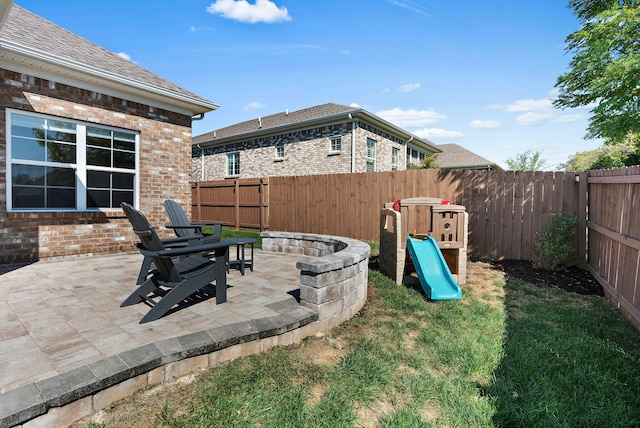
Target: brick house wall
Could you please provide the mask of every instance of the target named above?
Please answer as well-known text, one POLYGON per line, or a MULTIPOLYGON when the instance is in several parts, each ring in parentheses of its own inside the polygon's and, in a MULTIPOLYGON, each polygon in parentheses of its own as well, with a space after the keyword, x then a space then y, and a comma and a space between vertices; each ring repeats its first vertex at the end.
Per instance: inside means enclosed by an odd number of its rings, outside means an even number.
MULTIPOLYGON (((28 111, 126 129, 139 132, 139 206, 156 228, 167 223, 162 205, 165 199, 175 199, 188 211, 191 204, 190 181, 191 151, 191 117, 123 99, 0 68, 0 263, 24 262, 59 256, 127 251, 134 251, 133 243, 137 240, 121 210, 89 212, 7 212, 6 187, 6 108, 28 111)), ((161 231, 164 235, 169 236, 169 231, 161 231)))
MULTIPOLYGON (((260 178, 268 176, 286 176, 343 173, 351 173, 352 121, 346 121, 341 123, 320 126, 289 132, 283 132, 267 136, 219 146, 200 148, 194 146, 192 156, 192 181, 211 181, 227 179, 227 153, 240 152, 240 175, 233 178, 260 178), (342 148, 339 153, 332 153, 330 143, 331 137, 342 136, 341 144, 342 148), (276 146, 284 143, 284 159, 276 159, 276 146)), ((355 132, 355 172, 366 172, 366 159, 367 137, 376 140, 376 171, 391 171, 392 148, 397 148, 399 152, 398 169, 405 169, 406 149, 402 140, 361 121, 357 121, 355 132)))

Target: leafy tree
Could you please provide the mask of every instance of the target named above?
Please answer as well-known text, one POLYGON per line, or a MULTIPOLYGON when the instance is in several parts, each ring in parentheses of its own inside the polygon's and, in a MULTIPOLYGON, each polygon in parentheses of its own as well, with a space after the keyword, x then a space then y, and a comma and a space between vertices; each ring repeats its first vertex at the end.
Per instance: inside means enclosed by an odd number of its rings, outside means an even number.
POLYGON ((553 104, 559 108, 594 106, 587 130, 587 138, 603 138, 608 142, 619 143, 632 134, 640 135, 640 0, 570 0, 569 6, 581 22, 581 28, 567 37, 567 52, 574 54, 568 71, 557 79, 556 86, 559 90, 559 95, 553 104))
POLYGON ((510 170, 519 171, 535 171, 543 169, 547 165, 547 161, 541 158, 542 150, 538 150, 534 151, 530 149, 522 153, 517 154, 513 157, 506 160, 505 161, 510 170))
POLYGON ((638 149, 638 142, 631 138, 627 138, 624 142, 617 144, 605 144, 593 150, 576 153, 565 163, 558 166, 566 171, 579 172, 584 172, 595 169, 618 168, 640 164, 640 152, 638 149))

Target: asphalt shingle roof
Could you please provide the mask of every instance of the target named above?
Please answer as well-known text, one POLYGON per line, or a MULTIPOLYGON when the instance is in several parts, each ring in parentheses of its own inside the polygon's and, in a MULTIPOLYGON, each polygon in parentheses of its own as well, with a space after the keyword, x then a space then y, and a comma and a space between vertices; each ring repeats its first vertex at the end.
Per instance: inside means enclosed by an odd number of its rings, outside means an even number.
POLYGON ((442 144, 437 146, 443 151, 437 156, 437 163, 440 168, 486 168, 491 167, 494 169, 500 169, 497 164, 482 157, 456 144, 442 144))
POLYGON ((362 109, 331 103, 321 105, 290 112, 286 111, 238 123, 222 128, 194 137, 192 142, 195 144, 213 140, 215 138, 221 138, 248 133, 260 130, 265 130, 327 117, 339 114, 356 113, 362 109))
POLYGON ((3 41, 8 42, 38 52, 55 63, 63 62, 72 67, 79 69, 86 69, 96 72, 104 72, 106 79, 110 75, 146 85, 172 92, 179 96, 191 98, 194 102, 210 106, 216 106, 211 102, 139 66, 130 61, 79 36, 13 3, 9 8, 4 24, 0 28, 0 49, 3 41))

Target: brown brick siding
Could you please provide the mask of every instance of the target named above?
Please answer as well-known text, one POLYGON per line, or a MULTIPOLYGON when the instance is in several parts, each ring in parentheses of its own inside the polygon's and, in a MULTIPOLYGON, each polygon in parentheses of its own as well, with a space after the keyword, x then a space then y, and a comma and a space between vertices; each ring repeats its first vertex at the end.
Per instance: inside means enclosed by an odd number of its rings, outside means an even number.
MULTIPOLYGON (((161 203, 168 198, 177 200, 186 210, 190 210, 191 134, 191 117, 119 98, 0 68, 0 263, 22 262, 51 257, 92 253, 128 251, 133 250, 134 235, 120 209, 101 212, 7 212, 6 199, 6 107, 121 128, 140 132, 139 161, 139 206, 156 228, 167 223, 161 203)), ((169 231, 161 231, 165 236, 169 231)))
MULTIPOLYGON (((257 178, 269 176, 283 176, 346 173, 351 172, 352 121, 343 123, 278 134, 263 138, 251 139, 227 145, 200 149, 194 146, 192 162, 192 180, 197 181, 212 181, 226 179, 227 153, 240 152, 240 178, 257 178), (335 136, 342 136, 342 151, 336 154, 330 152, 330 139, 335 136), (276 144, 284 144, 285 159, 276 161, 276 144)), ((376 171, 391 171, 392 147, 399 148, 399 169, 405 169, 406 148, 403 141, 383 131, 362 122, 357 122, 355 144, 355 172, 366 172, 366 147, 367 137, 376 140, 376 171)))

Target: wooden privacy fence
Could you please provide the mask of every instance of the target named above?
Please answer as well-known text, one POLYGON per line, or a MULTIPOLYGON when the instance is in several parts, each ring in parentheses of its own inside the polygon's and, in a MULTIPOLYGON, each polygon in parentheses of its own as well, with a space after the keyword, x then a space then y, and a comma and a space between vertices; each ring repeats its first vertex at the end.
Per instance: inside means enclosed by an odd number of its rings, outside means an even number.
POLYGON ((392 172, 286 177, 272 177, 270 183, 270 229, 275 230, 329 234, 351 237, 367 241, 379 241, 379 213, 384 203, 399 199, 423 196, 441 198, 466 207, 469 217, 469 253, 473 258, 506 259, 530 259, 538 235, 553 213, 562 212, 577 216, 582 227, 574 239, 574 244, 581 254, 585 254, 584 227, 586 223, 586 176, 577 180, 574 173, 455 170, 426 169, 392 172))
POLYGON ((472 257, 494 260, 509 259, 531 259, 539 234, 548 223, 553 213, 563 212, 579 219, 572 245, 586 258, 588 240, 588 269, 603 287, 607 295, 636 328, 640 329, 640 193, 640 167, 604 170, 577 175, 573 173, 454 170, 418 170, 372 173, 277 177, 260 180, 237 180, 193 184, 193 217, 200 221, 222 221, 227 225, 242 228, 337 235, 373 242, 379 241, 379 213, 384 203, 406 198, 423 196, 441 198, 466 207, 469 217, 468 253, 472 257))
POLYGON ((469 253, 473 258, 506 259, 529 259, 535 246, 537 236, 554 212, 563 212, 577 216, 580 222, 574 244, 581 254, 586 254, 584 234, 586 222, 586 175, 576 181, 576 174, 560 172, 526 172, 422 169, 417 170, 371 173, 276 177, 260 180, 236 180, 197 183, 193 185, 193 217, 199 221, 221 221, 227 225, 244 228, 337 235, 368 241, 379 241, 379 213, 384 204, 398 199, 424 196, 441 198, 466 207, 469 217, 469 253))
POLYGON ((640 265, 640 167, 593 171, 589 175, 589 214, 588 219, 589 239, 588 269, 603 287, 606 294, 638 330, 640 330, 640 289, 639 285, 640 265))
POLYGON ((226 226, 230 226, 238 229, 242 228, 264 230, 269 229, 269 178, 264 179, 240 180, 231 180, 211 182, 200 182, 192 183, 192 217, 194 221, 216 221, 221 222, 226 226))

